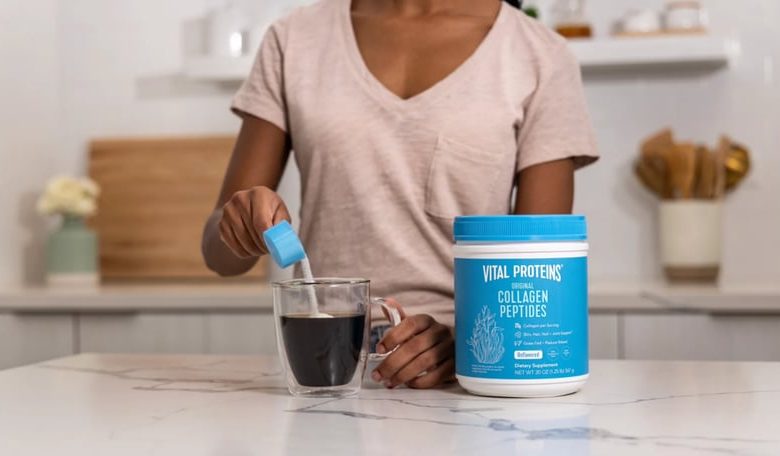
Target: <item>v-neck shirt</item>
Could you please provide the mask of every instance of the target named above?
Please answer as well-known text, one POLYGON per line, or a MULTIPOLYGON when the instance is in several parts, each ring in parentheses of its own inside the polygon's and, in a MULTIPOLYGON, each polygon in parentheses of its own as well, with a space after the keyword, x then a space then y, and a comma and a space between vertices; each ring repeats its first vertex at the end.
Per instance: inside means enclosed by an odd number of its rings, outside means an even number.
POLYGON ((301 177, 300 234, 316 276, 369 277, 374 294, 398 299, 409 313, 430 313, 445 323, 451 323, 453 308, 452 221, 456 215, 509 214, 517 173, 530 166, 571 157, 579 168, 595 160, 597 153, 582 86, 579 65, 560 36, 518 10, 503 4, 490 31, 470 57, 441 81, 409 99, 402 99, 387 88, 369 71, 359 51, 351 21, 350 0, 323 0, 298 9, 273 24, 266 34, 250 74, 233 99, 232 110, 269 121, 289 134, 301 177))
POLYGON ((447 92, 452 84, 456 83, 461 77, 461 73, 468 73, 472 67, 480 65, 480 59, 489 52, 483 52, 482 47, 491 47, 491 43, 501 32, 501 28, 505 26, 505 17, 511 7, 504 2, 500 3, 499 11, 489 31, 482 39, 475 50, 459 65, 443 78, 427 89, 408 98, 403 98, 390 90, 373 74, 366 64, 359 47, 351 14, 351 0, 342 0, 347 5, 340 9, 339 20, 339 26, 347 55, 353 68, 364 81, 368 91, 376 97, 379 102, 391 107, 410 109, 435 101, 436 97, 447 92))

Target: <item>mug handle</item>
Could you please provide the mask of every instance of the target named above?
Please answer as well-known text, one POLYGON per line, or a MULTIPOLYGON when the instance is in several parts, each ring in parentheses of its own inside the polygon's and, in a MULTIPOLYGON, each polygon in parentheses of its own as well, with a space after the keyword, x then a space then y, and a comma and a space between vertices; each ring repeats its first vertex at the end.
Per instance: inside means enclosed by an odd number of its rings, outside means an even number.
MULTIPOLYGON (((389 306, 385 298, 372 298, 370 301, 372 305, 379 305, 386 313, 389 318, 390 322, 392 326, 398 326, 401 322, 401 316, 399 311, 397 308, 389 306)), ((393 352, 395 349, 394 350, 384 354, 371 353, 368 355, 370 360, 379 360, 383 359, 393 352)))

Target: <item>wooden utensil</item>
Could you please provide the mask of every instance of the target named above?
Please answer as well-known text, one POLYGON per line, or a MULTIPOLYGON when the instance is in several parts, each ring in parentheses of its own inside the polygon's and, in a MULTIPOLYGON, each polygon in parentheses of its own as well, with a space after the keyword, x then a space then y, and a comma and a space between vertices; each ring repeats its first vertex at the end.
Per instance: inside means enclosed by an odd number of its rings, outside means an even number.
POLYGON ((646 188, 660 197, 664 198, 666 187, 666 177, 665 168, 663 161, 660 157, 647 157, 649 158, 640 157, 635 164, 635 172, 640 181, 644 184, 646 188), (660 169, 654 162, 661 161, 660 169))
POLYGON ((670 172, 666 156, 669 150, 674 147, 674 141, 672 129, 666 128, 644 140, 640 147, 640 152, 639 163, 635 166, 638 176, 641 172, 640 178, 647 187, 664 199, 672 198, 669 180, 669 176, 670 172))
POLYGON ((644 140, 640 147, 640 153, 642 157, 647 158, 651 156, 656 156, 663 155, 665 150, 674 147, 674 140, 672 130, 667 128, 644 140))
POLYGON ((648 161, 649 166, 654 169, 657 174, 659 175, 663 183, 662 191, 660 195, 662 199, 672 199, 672 194, 670 182, 670 175, 669 168, 664 155, 657 155, 649 158, 648 161))
POLYGON ((716 179, 717 173, 714 153, 704 146, 700 146, 697 150, 697 179, 696 184, 695 197, 701 199, 711 199, 715 196, 716 179))
POLYGON ((726 162, 730 145, 730 141, 726 138, 722 137, 714 154, 715 168, 716 172, 715 181, 713 192, 713 198, 717 199, 721 198, 725 194, 727 177, 726 162))
POLYGON ((672 148, 666 150, 665 152, 669 175, 668 175, 671 197, 675 199, 684 198, 692 198, 694 190, 694 182, 696 174, 696 153, 697 145, 690 143, 681 143, 672 148))

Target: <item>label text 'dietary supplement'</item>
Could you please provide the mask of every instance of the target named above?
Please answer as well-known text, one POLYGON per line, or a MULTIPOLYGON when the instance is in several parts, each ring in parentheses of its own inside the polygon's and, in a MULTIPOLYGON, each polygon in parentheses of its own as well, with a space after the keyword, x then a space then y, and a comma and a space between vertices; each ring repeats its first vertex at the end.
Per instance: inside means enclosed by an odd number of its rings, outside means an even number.
POLYGON ((515 397, 535 397, 564 395, 577 391, 583 386, 588 376, 587 228, 584 216, 570 215, 540 216, 474 216, 456 217, 454 225, 456 350, 456 372, 459 383, 470 392, 483 395, 515 397))

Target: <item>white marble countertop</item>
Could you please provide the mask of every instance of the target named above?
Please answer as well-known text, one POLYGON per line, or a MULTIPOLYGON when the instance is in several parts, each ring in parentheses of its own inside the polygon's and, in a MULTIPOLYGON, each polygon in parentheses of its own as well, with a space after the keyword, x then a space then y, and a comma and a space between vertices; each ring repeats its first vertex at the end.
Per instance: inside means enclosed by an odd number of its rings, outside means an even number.
POLYGON ((592 361, 591 378, 582 393, 560 398, 527 400, 486 398, 468 395, 455 385, 442 390, 364 389, 359 397, 340 399, 299 399, 288 396, 273 358, 247 357, 187 356, 82 355, 0 372, 0 455, 201 455, 238 456, 261 455, 505 455, 780 455, 780 363, 731 363, 592 361))
MULTIPOLYGON (((270 286, 263 283, 235 283, 231 284, 198 284, 112 285, 81 289, 64 289, 41 287, 24 287, 0 290, 0 312, 35 313, 58 312, 171 312, 181 311, 270 313, 272 308, 272 296, 270 286)), ((660 283, 636 284, 615 284, 602 283, 590 285, 590 311, 596 313, 659 313, 678 312, 744 315, 768 314, 780 315, 780 288, 725 288, 709 285, 671 285, 660 283)))

